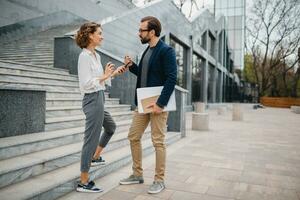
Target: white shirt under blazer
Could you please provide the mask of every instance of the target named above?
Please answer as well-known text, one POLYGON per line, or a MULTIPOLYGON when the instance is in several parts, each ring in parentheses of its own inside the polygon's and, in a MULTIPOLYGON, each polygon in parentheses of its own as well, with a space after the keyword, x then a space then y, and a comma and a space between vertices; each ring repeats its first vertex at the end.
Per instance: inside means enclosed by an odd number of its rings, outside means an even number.
POLYGON ((81 94, 83 95, 86 93, 91 93, 96 92, 100 90, 105 90, 105 83, 110 86, 111 86, 111 78, 105 80, 101 85, 99 80, 101 76, 103 76, 104 72, 100 56, 96 51, 94 55, 90 50, 84 48, 83 49, 79 56, 78 63, 78 68, 79 86, 81 94))

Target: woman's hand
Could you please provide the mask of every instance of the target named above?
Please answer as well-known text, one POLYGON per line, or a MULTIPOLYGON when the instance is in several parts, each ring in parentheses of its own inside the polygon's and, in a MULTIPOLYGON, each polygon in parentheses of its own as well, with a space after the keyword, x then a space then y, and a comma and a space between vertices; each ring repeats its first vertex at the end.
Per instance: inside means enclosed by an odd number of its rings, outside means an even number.
POLYGON ((125 72, 129 69, 124 66, 126 65, 122 65, 120 66, 113 72, 112 77, 123 74, 125 72))
POLYGON ((104 78, 106 79, 110 77, 113 73, 115 71, 114 68, 114 64, 113 64, 110 62, 109 61, 106 65, 104 73, 104 78))
POLYGON ((114 71, 114 64, 113 64, 110 62, 108 62, 105 67, 104 74, 100 77, 98 79, 101 85, 102 83, 103 85, 103 82, 107 79, 111 77, 114 71))

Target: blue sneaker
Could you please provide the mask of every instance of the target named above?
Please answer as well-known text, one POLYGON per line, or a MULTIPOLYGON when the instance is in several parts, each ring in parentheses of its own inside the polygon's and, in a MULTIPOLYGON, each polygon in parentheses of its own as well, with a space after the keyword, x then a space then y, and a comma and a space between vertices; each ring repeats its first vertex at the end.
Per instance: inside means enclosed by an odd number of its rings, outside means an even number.
POLYGON ((76 191, 80 192, 93 193, 97 193, 102 192, 104 191, 100 188, 98 188, 96 187, 94 182, 92 181, 90 181, 90 182, 86 184, 82 184, 80 181, 77 186, 76 191))
POLYGON ((101 155, 98 159, 92 159, 91 164, 92 167, 100 165, 105 165, 105 161, 106 160, 102 159, 101 155))

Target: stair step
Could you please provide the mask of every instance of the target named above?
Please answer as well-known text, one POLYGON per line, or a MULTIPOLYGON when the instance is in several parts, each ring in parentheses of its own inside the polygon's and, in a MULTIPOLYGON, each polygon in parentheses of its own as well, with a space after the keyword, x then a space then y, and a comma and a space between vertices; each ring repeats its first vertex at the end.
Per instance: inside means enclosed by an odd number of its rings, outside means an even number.
MULTIPOLYGON (((82 99, 81 97, 79 98, 47 98, 46 101, 46 107, 59 106, 69 106, 82 105, 82 99)), ((110 105, 115 105, 119 104, 119 99, 115 98, 107 98, 109 99, 105 99, 105 104, 110 105)))
POLYGON ((45 58, 47 59, 43 58, 34 58, 36 57, 30 59, 31 62, 49 63, 53 63, 55 61, 53 59, 45 58))
MULTIPOLYGON (((80 163, 79 162, 51 171, 47 173, 30 178, 26 180, 9 186, 1 189, 0 192, 3 200, 10 199, 8 200, 22 199, 37 198, 45 200, 50 200, 55 199, 75 189, 76 182, 79 178, 80 173, 79 168, 80 163)), ((127 145, 113 151, 105 152, 103 155, 108 162, 105 166, 100 166, 91 168, 90 173, 90 177, 92 180, 103 176, 127 164, 131 161, 130 147, 127 145)), ((154 151, 151 140, 150 138, 143 141, 143 155, 147 155, 154 151)), ((167 133, 166 136, 166 143, 169 144, 174 142, 180 139, 180 133, 167 133)))
POLYGON ((30 50, 26 50, 12 49, 14 50, 0 51, 0 56, 15 55, 21 55, 26 54, 24 55, 40 54, 49 54, 53 55, 53 50, 32 50, 28 51, 30 50))
MULTIPOLYGON (((63 106, 59 106, 57 107, 46 107, 46 118, 53 117, 69 116, 78 115, 83 115, 82 106, 67 106, 61 107, 63 106)), ((105 110, 107 110, 109 112, 115 112, 130 111, 131 107, 131 105, 113 105, 105 104, 105 110)))
POLYGON ((22 77, 15 75, 1 75, 1 79, 0 82, 5 83, 13 83, 32 84, 43 85, 58 86, 71 87, 78 88, 78 82, 71 81, 55 80, 42 78, 38 78, 22 77))
MULTIPOLYGON (((80 98, 82 99, 83 97, 80 92, 67 92, 69 93, 58 91, 55 92, 47 91, 46 95, 46 99, 49 98, 61 98, 65 97, 72 98, 80 98)), ((108 96, 105 97, 108 98, 108 96)))
POLYGON ((42 132, 10 137, 5 138, 1 138, 0 143, 0 160, 29 153, 46 149, 55 147, 57 146, 69 144, 80 140, 81 136, 84 131, 84 126, 78 127, 73 128, 42 132))
POLYGON ((45 51, 45 52, 49 51, 53 51, 53 46, 52 48, 50 47, 33 47, 35 46, 27 47, 17 47, 19 46, 9 47, 5 46, 5 50, 4 48, 2 52, 1 50, 0 53, 5 52, 40 52, 45 51))
POLYGON ((5 89, 5 88, 10 89, 17 88, 15 89, 22 90, 40 90, 49 92, 58 92, 75 93, 79 93, 79 88, 71 87, 56 86, 46 85, 33 84, 11 83, 1 83, 1 80, 0 83, 0 88, 5 89))
MULTIPOLYGON (((71 121, 63 121, 59 122, 47 123, 45 125, 45 131, 51 131, 58 130, 66 128, 72 128, 82 126, 86 125, 85 124, 84 116, 81 116, 76 119, 77 115, 74 120, 68 118, 66 119, 71 121)), ((131 118, 130 118, 127 115, 127 119, 130 119, 130 120, 115 121, 117 122, 115 123, 120 125, 117 125, 117 130, 120 131, 125 130, 129 128, 131 122, 131 118)), ((51 119, 53 118, 48 118, 51 119)), ((65 116, 64 118, 66 118, 65 116)), ((59 119, 61 119, 60 117, 59 119)))
POLYGON ((44 46, 52 45, 53 43, 53 39, 45 36, 46 37, 37 37, 33 36, 35 37, 28 39, 30 38, 23 38, 22 40, 16 41, 11 41, 13 42, 6 44, 9 45, 13 45, 11 46, 18 45, 24 45, 26 46, 34 44, 38 44, 44 46))
POLYGON ((32 60, 28 61, 28 62, 35 65, 41 65, 46 66, 44 65, 49 66, 54 66, 54 61, 53 60, 47 61, 41 61, 32 60))
POLYGON ((74 82, 78 85, 78 78, 71 76, 67 75, 51 74, 46 73, 42 72, 37 72, 21 69, 2 68, 0 65, 0 75, 7 75, 21 77, 26 77, 35 78, 46 79, 63 81, 67 81, 74 82))
POLYGON ((32 57, 34 57, 36 59, 49 59, 53 60, 54 58, 53 54, 27 54, 29 55, 25 54, 23 54, 17 55, 19 54, 15 54, 11 55, 4 55, 6 56, 0 55, 0 59, 13 59, 11 58, 18 59, 28 59, 32 57))
POLYGON ((29 51, 36 50, 52 50, 53 46, 52 44, 36 45, 38 44, 25 45, 19 44, 15 44, 13 45, 5 45, 5 50, 9 51, 14 50, 25 50, 29 51))
POLYGON ((49 51, 50 52, 18 52, 14 51, 16 52, 1 52, 0 55, 2 57, 25 57, 23 56, 28 57, 29 55, 32 56, 38 56, 36 57, 45 56, 53 57, 54 53, 49 51))
MULTIPOLYGON (((80 161, 80 154, 82 147, 83 138, 83 134, 81 134, 81 140, 75 143, 57 147, 20 156, 0 161, 0 188, 22 181, 28 178, 36 176, 71 164, 80 161)), ((127 137, 128 131, 120 133, 114 135, 105 149, 106 152, 108 152, 124 146, 129 144, 127 137)), ((150 137, 150 127, 145 132, 145 137, 142 139, 146 139, 150 137)))
POLYGON ((51 58, 47 58, 31 57, 17 57, 13 58, 11 57, 9 57, 5 59, 8 59, 13 60, 17 62, 36 62, 45 63, 43 62, 49 63, 47 62, 53 63, 53 57, 51 58))
POLYGON ((48 72, 49 72, 57 74, 73 76, 77 77, 78 76, 72 75, 70 75, 68 70, 66 69, 57 68, 51 67, 46 67, 38 65, 29 64, 5 60, 1 60, 0 58, 0 64, 1 68, 10 68, 15 69, 15 68, 27 70, 26 69, 33 71, 48 72))
MULTIPOLYGON (((81 98, 82 100, 83 96, 80 92, 66 92, 68 93, 59 91, 53 92, 50 91, 46 93, 46 98, 65 98, 63 97, 72 98, 81 98)), ((105 99, 108 99, 109 97, 109 95, 106 91, 105 93, 105 99)))
MULTIPOLYGON (((54 117, 50 118, 46 118, 46 124, 61 123, 67 122, 72 121, 70 122, 76 121, 80 121, 85 120, 85 115, 74 115, 72 116, 54 117)), ((132 113, 132 111, 126 111, 124 112, 112 112, 110 113, 114 120, 117 121, 125 120, 131 117, 132 113)))

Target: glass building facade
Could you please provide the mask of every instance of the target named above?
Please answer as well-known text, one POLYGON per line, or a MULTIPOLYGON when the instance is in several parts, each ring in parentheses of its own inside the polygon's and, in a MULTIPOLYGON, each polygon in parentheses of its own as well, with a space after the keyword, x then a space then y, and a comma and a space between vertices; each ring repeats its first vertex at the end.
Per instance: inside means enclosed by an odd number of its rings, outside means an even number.
POLYGON ((244 65, 245 37, 245 0, 215 0, 215 14, 217 17, 221 15, 224 15, 227 19, 227 21, 228 25, 226 29, 228 35, 229 41, 229 46, 232 50, 233 52, 234 66, 236 68, 243 69, 244 65))
POLYGON ((203 94, 201 94, 202 89, 203 77, 203 71, 205 63, 204 63, 205 61, 201 56, 195 53, 193 53, 192 58, 192 102, 194 102, 201 101, 203 94))
POLYGON ((187 59, 187 49, 175 39, 172 36, 170 39, 170 46, 171 46, 175 49, 177 66, 177 85, 179 85, 181 87, 186 89, 187 88, 186 83, 186 73, 187 63, 186 65, 187 59))
POLYGON ((208 81, 207 96, 207 100, 209 103, 213 103, 214 102, 213 98, 213 94, 215 91, 214 92, 215 83, 216 79, 215 81, 215 66, 210 63, 209 62, 208 73, 208 81))

